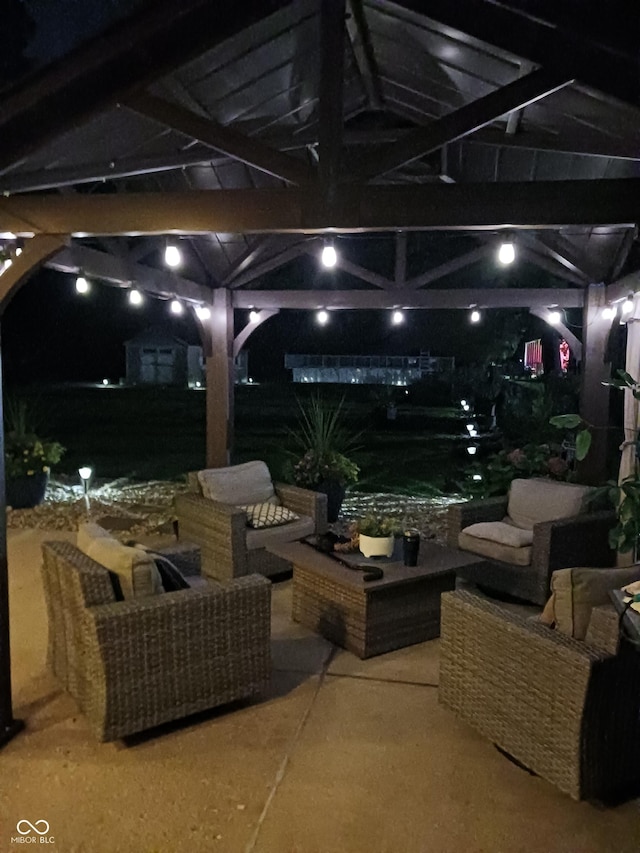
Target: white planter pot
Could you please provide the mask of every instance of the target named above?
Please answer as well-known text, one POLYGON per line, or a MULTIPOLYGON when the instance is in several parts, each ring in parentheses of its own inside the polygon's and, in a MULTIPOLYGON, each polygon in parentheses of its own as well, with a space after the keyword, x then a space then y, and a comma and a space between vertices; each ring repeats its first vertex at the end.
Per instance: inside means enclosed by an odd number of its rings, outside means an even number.
POLYGON ((380 537, 372 537, 360 534, 359 539, 359 548, 362 554, 366 557, 374 557, 378 556, 391 557, 394 549, 394 536, 380 537))

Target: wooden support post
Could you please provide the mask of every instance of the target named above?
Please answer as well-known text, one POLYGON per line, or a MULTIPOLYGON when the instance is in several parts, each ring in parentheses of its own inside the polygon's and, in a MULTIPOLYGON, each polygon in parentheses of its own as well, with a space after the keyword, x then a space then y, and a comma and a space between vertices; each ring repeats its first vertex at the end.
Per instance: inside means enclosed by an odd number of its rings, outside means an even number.
POLYGON ((0 652, 0 747, 14 737, 23 727, 23 722, 13 719, 12 699, 10 645, 8 587, 8 571, 5 496, 5 468, 1 363, 0 361, 0 493, 1 497, 0 502, 0 652))
POLYGON ((234 325, 230 291, 218 287, 214 292, 211 320, 211 350, 206 359, 206 462, 208 467, 223 467, 230 464, 230 455, 233 442, 234 408, 234 374, 233 351, 234 325))
POLYGON ((607 458, 610 388, 602 384, 610 379, 610 364, 605 362, 606 345, 611 325, 610 321, 602 318, 602 311, 606 303, 606 292, 603 284, 592 284, 587 288, 585 305, 583 311, 583 348, 582 377, 580 397, 580 415, 592 428, 592 444, 585 460, 578 464, 578 474, 580 482, 592 485, 599 485, 604 483, 608 477, 607 458))

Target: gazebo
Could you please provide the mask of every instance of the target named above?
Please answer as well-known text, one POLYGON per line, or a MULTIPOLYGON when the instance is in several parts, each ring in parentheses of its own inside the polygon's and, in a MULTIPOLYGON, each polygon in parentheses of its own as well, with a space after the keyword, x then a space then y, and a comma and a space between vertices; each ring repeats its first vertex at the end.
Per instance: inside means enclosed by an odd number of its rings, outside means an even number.
MULTIPOLYGON (((207 463, 212 466, 226 465, 233 439, 233 359, 257 325, 282 309, 435 308, 526 308, 545 318, 551 308, 582 308, 585 334, 581 342, 564 329, 582 360, 582 415, 596 427, 607 422, 605 345, 612 321, 602 310, 640 287, 636 240, 640 206, 640 80, 635 15, 623 0, 609 4, 605 18, 567 1, 537 4, 534 16, 525 0, 427 0, 318 0, 227 2, 161 0, 139 5, 136 12, 72 53, 0 93, 0 235, 11 258, 0 274, 0 304, 5 306, 17 288, 41 265, 182 301, 195 312, 202 336, 207 372, 207 463), (376 235, 392 260, 385 269, 365 267, 346 252, 336 261, 350 287, 273 289, 267 274, 319 251, 328 239, 363 233, 376 235), (451 286, 452 276, 492 256, 501 238, 516 242, 519 257, 547 273, 545 288, 483 288, 451 286), (415 249, 424 231, 454 231, 465 237, 462 253, 434 262, 415 249), (169 237, 179 239, 184 261, 178 272, 168 271, 160 259, 169 237), (233 315, 239 308, 259 312, 235 337, 233 315)), ((12 734, 6 599, 6 536, 3 528, 0 546, 0 742, 12 734)), ((602 441, 591 457, 591 479, 601 476, 604 456, 602 441)))

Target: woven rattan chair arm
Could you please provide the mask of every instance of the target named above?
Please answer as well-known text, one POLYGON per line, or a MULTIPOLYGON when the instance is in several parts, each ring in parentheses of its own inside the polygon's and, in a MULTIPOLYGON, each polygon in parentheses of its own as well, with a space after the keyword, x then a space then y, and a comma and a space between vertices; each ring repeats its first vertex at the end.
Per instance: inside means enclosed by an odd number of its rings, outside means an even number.
MULTIPOLYGON (((525 666, 538 653, 549 659, 559 655, 567 664, 590 663, 610 658, 612 654, 552 629, 529 616, 506 609, 498 604, 466 591, 444 592, 441 599, 442 607, 442 623, 441 636, 445 642, 450 635, 455 636, 461 619, 472 620, 480 632, 483 628, 489 630, 492 637, 492 654, 504 656, 505 666, 512 665, 513 661, 518 659, 518 650, 526 655, 521 664, 525 666)), ((532 671, 532 678, 536 678, 536 673, 532 671)))
POLYGON ((327 496, 323 493, 301 488, 295 485, 280 483, 274 483, 274 487, 277 494, 284 506, 301 515, 307 515, 314 519, 316 532, 325 532, 327 524, 327 496))
POLYGON ((450 547, 458 548, 458 536, 462 529, 472 524, 483 522, 498 521, 502 519, 506 513, 507 503, 507 495, 498 497, 478 500, 473 500, 449 506, 447 510, 447 540, 450 547))
POLYGON ((618 653, 620 645, 620 638, 619 615, 612 604, 598 605, 592 609, 585 641, 590 646, 613 655, 618 653))
POLYGON ((537 524, 533 527, 532 567, 548 576, 554 569, 575 566, 607 567, 614 563, 614 554, 608 544, 608 532, 615 523, 615 513, 608 510, 537 524))

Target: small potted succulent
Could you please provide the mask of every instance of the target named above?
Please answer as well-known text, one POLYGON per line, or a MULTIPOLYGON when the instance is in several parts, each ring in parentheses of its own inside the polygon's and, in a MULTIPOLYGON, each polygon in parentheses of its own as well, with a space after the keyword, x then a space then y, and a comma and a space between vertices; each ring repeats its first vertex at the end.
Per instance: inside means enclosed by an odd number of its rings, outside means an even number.
POLYGON ((365 557, 376 557, 380 556, 391 557, 393 553, 395 536, 401 534, 402 528, 400 520, 392 517, 370 514, 354 522, 353 533, 358 535, 359 541, 359 549, 365 557))

